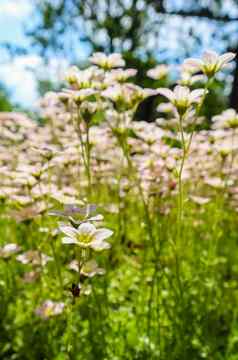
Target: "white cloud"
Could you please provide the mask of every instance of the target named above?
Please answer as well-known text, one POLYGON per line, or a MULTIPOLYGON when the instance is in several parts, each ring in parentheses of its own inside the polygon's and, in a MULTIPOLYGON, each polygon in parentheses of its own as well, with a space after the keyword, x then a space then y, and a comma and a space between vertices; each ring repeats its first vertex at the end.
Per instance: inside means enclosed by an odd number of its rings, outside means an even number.
POLYGON ((0 78, 2 82, 6 84, 12 94, 12 99, 28 107, 34 107, 35 104, 38 97, 37 88, 37 83, 36 76, 43 79, 49 79, 54 82, 62 81, 63 75, 68 65, 65 59, 60 59, 52 58, 47 66, 44 65, 43 60, 40 56, 34 55, 26 55, 22 56, 18 56, 11 62, 6 63, 2 63, 0 69, 0 78))
POLYGON ((0 73, 1 80, 8 86, 11 92, 13 100, 21 103, 24 105, 32 107, 37 97, 37 88, 35 78, 33 72, 27 70, 23 64, 23 59, 19 58, 20 59, 16 58, 12 63, 1 64, 0 73))
POLYGON ((42 59, 40 56, 36 55, 22 55, 24 56, 19 56, 14 59, 13 64, 14 67, 21 68, 27 67, 30 68, 35 68, 42 65, 42 59))
POLYGON ((30 3, 29 0, 1 0, 0 7, 0 16, 8 16, 18 18, 22 18, 30 14, 32 8, 30 3))

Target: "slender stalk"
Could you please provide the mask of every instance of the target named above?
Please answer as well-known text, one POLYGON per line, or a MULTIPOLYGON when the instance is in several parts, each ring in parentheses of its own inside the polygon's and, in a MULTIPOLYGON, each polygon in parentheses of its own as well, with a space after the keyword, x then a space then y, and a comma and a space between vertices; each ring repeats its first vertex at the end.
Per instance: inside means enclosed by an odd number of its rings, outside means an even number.
POLYGON ((57 253, 55 247, 54 241, 56 240, 52 239, 48 242, 50 242, 50 246, 52 251, 52 253, 54 260, 56 268, 58 278, 61 291, 62 293, 63 291, 63 281, 61 272, 61 268, 58 258, 57 253))
POLYGON ((91 149, 89 133, 90 129, 89 123, 87 121, 86 126, 86 144, 85 148, 86 156, 86 169, 88 184, 88 196, 91 197, 92 186, 91 177, 91 149))
MULTIPOLYGON (((62 293, 63 291, 63 281, 61 271, 61 267, 56 250, 55 245, 55 240, 54 238, 49 240, 52 253, 55 265, 59 283, 60 289, 62 293)), ((48 160, 47 166, 48 172, 47 170, 48 178, 48 185, 51 193, 52 179, 52 174, 50 164, 50 163, 48 160)), ((49 190, 47 193, 46 199, 47 209, 49 205, 49 190)), ((47 240, 48 240, 50 236, 48 234, 47 240)))
POLYGON ((188 149, 186 148, 186 144, 184 136, 183 125, 183 116, 179 116, 179 128, 181 136, 182 148, 183 154, 182 152, 182 157, 180 166, 178 174, 179 188, 179 192, 178 215, 179 233, 181 237, 181 228, 183 217, 183 193, 182 174, 183 170, 187 153, 188 149))
POLYGON ((75 122, 75 125, 79 139, 81 151, 81 154, 86 175, 87 179, 87 187, 88 197, 91 198, 91 193, 92 189, 91 182, 91 153, 90 138, 89 134, 90 130, 89 122, 85 122, 86 132, 86 141, 84 141, 82 131, 80 124, 81 124, 83 119, 82 119, 79 108, 78 109, 77 114, 77 118, 75 122))
POLYGON ((232 174, 234 159, 234 144, 236 129, 234 129, 236 128, 232 129, 231 142, 231 159, 229 173, 231 176, 232 174))
POLYGON ((152 246, 155 251, 155 253, 157 253, 152 229, 152 224, 150 216, 149 208, 144 196, 144 195, 140 180, 137 175, 137 172, 132 161, 129 151, 128 141, 127 140, 127 136, 125 136, 123 140, 124 141, 119 141, 119 144, 122 148, 123 153, 127 161, 129 172, 133 178, 138 188, 139 193, 143 204, 143 206, 147 228, 150 240, 151 240, 152 246))

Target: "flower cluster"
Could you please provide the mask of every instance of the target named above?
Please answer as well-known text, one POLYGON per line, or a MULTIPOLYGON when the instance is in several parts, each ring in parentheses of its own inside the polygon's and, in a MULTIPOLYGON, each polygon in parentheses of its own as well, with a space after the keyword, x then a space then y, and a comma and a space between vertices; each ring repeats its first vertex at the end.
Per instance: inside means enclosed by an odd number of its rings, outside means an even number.
POLYGON ((69 222, 59 222, 59 232, 63 235, 62 240, 62 244, 75 246, 75 250, 76 258, 72 260, 69 265, 69 269, 73 270, 79 274, 78 282, 71 291, 74 297, 78 297, 80 293, 85 293, 85 288, 82 289, 82 286, 80 282, 82 276, 90 278, 98 274, 103 275, 106 271, 99 267, 96 261, 93 257, 93 252, 97 252, 109 249, 111 245, 106 240, 113 235, 113 231, 105 228, 97 228, 94 224, 102 221, 104 217, 100 214, 92 215, 96 210, 96 205, 89 205, 82 207, 78 207, 74 205, 67 205, 63 211, 51 211, 50 214, 56 216, 64 217, 69 222), (75 288, 78 291, 75 293, 75 288))
MULTIPOLYGON (((8 216, 20 226, 30 226, 41 223, 46 214, 60 218, 57 230, 49 225, 41 224, 39 230, 43 245, 38 247, 30 245, 23 253, 18 245, 11 243, 0 247, 0 257, 6 260, 15 258, 21 268, 30 267, 24 278, 26 282, 34 281, 41 273, 43 267, 50 268, 54 258, 54 243, 58 249, 64 248, 66 271, 74 276, 70 290, 72 294, 88 294, 90 278, 104 274, 105 270, 100 265, 101 251, 110 249, 110 239, 113 232, 102 225, 103 216, 96 213, 96 205, 80 205, 79 196, 87 199, 86 203, 97 197, 93 189, 106 189, 109 195, 116 194, 111 203, 109 212, 116 214, 127 206, 126 200, 130 194, 136 197, 142 196, 145 203, 153 199, 165 199, 176 196, 178 192, 178 182, 176 171, 181 161, 181 130, 185 144, 190 144, 190 155, 184 165, 182 177, 188 186, 189 199, 201 207, 209 202, 214 190, 224 188, 229 185, 229 200, 237 209, 237 169, 238 163, 236 146, 238 121, 238 114, 231 108, 213 118, 210 130, 194 131, 194 125, 203 124, 204 118, 198 113, 208 91, 208 82, 218 71, 222 69, 234 58, 233 54, 218 55, 210 52, 205 54, 201 60, 189 60, 184 63, 180 79, 174 87, 169 88, 147 89, 130 82, 131 77, 136 76, 136 69, 126 69, 124 59, 118 54, 110 55, 96 54, 91 57, 91 65, 83 71, 74 66, 67 71, 66 78, 68 88, 56 94, 49 92, 41 102, 42 115, 49 120, 42 126, 38 127, 35 122, 22 115, 16 114, 5 114, 5 120, 0 122, 0 170, 2 175, 0 179, 0 200, 6 207, 8 216), (167 99, 168 103, 159 103, 157 110, 160 116, 155 123, 133 121, 138 106, 145 99, 154 95, 159 102, 161 95, 167 99), (51 253, 44 248, 48 238, 52 246, 51 253), (182 118, 182 127, 177 131, 179 118, 182 118), (198 182, 205 191, 195 188, 198 182), (194 89, 195 83, 199 83, 199 89, 194 89), (121 204, 115 203, 117 195, 121 204), (63 209, 58 210, 59 204, 63 205, 63 209), (235 140, 231 147, 231 137, 235 140), (133 166, 128 170, 131 162, 133 166)), ((168 75, 168 67, 160 65, 147 73, 153 80, 160 80, 168 75)), ((52 308, 54 314, 54 307, 51 302, 43 306, 43 314, 52 308)), ((160 211, 167 214, 170 210, 169 205, 160 211)), ((68 280, 67 276, 63 280, 63 287, 68 280)))

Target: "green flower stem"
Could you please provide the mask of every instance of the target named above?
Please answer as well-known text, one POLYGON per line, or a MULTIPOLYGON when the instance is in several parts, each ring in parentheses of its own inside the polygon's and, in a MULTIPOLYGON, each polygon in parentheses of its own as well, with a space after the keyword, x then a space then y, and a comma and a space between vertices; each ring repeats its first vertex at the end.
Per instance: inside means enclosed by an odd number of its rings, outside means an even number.
MULTIPOLYGON (((53 238, 51 239, 49 239, 49 241, 53 257, 55 265, 59 283, 59 286, 62 293, 63 291, 63 281, 61 271, 61 265, 59 261, 55 246, 55 239, 53 238)), ((52 174, 49 162, 48 160, 48 181, 48 185, 51 189, 52 178, 52 174)), ((46 201, 47 207, 48 209, 49 201, 49 191, 47 194, 46 201)), ((48 234, 47 241, 50 236, 48 234)))
MULTIPOLYGON (((184 115, 179 114, 179 131, 181 136, 182 150, 182 155, 180 167, 178 173, 178 205, 177 228, 177 240, 173 242, 174 249, 175 255, 175 260, 176 276, 179 292, 180 299, 184 308, 184 293, 183 284, 181 278, 181 265, 179 257, 179 253, 178 246, 181 245, 183 238, 183 232, 184 210, 184 198, 182 176, 184 167, 187 155, 188 155, 190 148, 193 136, 194 130, 192 131, 187 146, 186 144, 183 127, 183 123, 186 113, 182 114, 184 115)), ((207 91, 213 79, 214 78, 210 78, 206 84, 205 91, 202 99, 196 111, 196 116, 199 116, 201 109, 206 97, 207 91)), ((182 328, 183 331, 183 325, 182 328)))
POLYGON ((183 170, 187 153, 189 149, 186 148, 186 144, 184 136, 183 125, 183 116, 179 116, 179 130, 181 135, 182 149, 182 157, 180 166, 178 174, 179 190, 179 194, 178 213, 178 217, 179 229, 181 232, 181 226, 183 218, 183 193, 182 174, 183 170))
MULTIPOLYGON (((200 103, 199 102, 199 106, 197 107, 195 115, 196 115, 195 118, 199 116, 203 105, 206 98, 207 92, 212 84, 214 77, 210 77, 206 83, 204 90, 205 90, 200 103)), ((189 139, 187 147, 187 152, 189 151, 191 144, 195 129, 195 126, 193 126, 189 139)))
POLYGON ((144 196, 143 190, 141 185, 140 180, 137 175, 137 172, 132 161, 129 150, 129 146, 127 138, 127 137, 126 133, 122 141, 119 138, 119 144, 121 147, 124 155, 127 161, 129 172, 133 178, 138 188, 139 193, 142 201, 145 215, 146 224, 150 240, 151 240, 152 246, 155 252, 156 255, 158 253, 157 252, 155 244, 154 237, 152 229, 152 224, 149 211, 149 208, 144 196))
MULTIPOLYGON (((127 161, 129 172, 133 178, 134 181, 138 188, 139 193, 142 201, 145 217, 147 231, 154 253, 155 259, 158 259, 158 252, 156 247, 155 240, 153 232, 153 226, 150 215, 149 208, 144 196, 143 190, 141 186, 140 179, 138 178, 137 171, 135 168, 131 158, 129 149, 128 138, 126 134, 121 138, 117 136, 117 139, 120 146, 127 161)), ((156 281, 157 277, 157 266, 155 265, 152 281, 151 287, 151 291, 150 296, 148 301, 147 324, 147 328, 148 334, 150 334, 151 328, 151 321, 153 301, 153 295, 156 281)), ((146 259, 147 251, 146 252, 147 245, 144 240, 144 244, 145 250, 144 248, 143 263, 142 270, 141 275, 142 273, 142 280, 144 277, 144 268, 146 263, 146 259)), ((140 328, 137 322, 138 332, 140 328)))
MULTIPOLYGON (((179 196, 178 213, 179 235, 180 238, 181 236, 181 232, 183 217, 183 211, 184 213, 183 204, 183 193, 182 174, 186 158, 189 152, 194 132, 194 128, 190 135, 189 140, 187 146, 185 140, 183 128, 183 121, 186 114, 186 113, 182 115, 179 115, 179 131, 181 136, 182 148, 183 152, 181 162, 180 168, 178 173, 179 189, 179 196)), ((209 78, 206 84, 204 93, 202 99, 200 103, 196 110, 196 117, 200 115, 201 109, 203 105, 209 88, 212 83, 214 78, 212 77, 210 78, 209 78)))
POLYGON ((60 263, 58 259, 57 253, 55 247, 54 239, 50 239, 50 241, 49 241, 52 253, 54 260, 55 265, 58 278, 59 284, 61 291, 62 293, 63 291, 63 281, 61 271, 61 267, 60 263))
POLYGON ((85 146, 86 160, 86 170, 88 182, 88 191, 89 199, 91 196, 92 187, 91 174, 91 152, 90 139, 89 135, 90 127, 88 121, 86 124, 86 142, 85 146))
POLYGON ((67 318, 67 343, 66 347, 68 358, 70 360, 73 358, 74 354, 74 344, 75 342, 73 328, 74 312, 74 303, 70 304, 69 303, 67 318))
POLYGON ((231 142, 231 160, 230 165, 229 174, 232 174, 233 165, 234 161, 234 144, 236 129, 234 129, 236 128, 232 129, 231 142))
POLYGON ((71 116, 74 121, 73 120, 79 139, 80 147, 81 151, 80 156, 82 156, 83 163, 87 180, 87 192, 89 200, 91 197, 92 188, 91 183, 91 150, 89 133, 90 131, 90 127, 88 122, 86 122, 86 142, 84 142, 83 137, 82 131, 80 125, 83 120, 79 109, 78 107, 77 115, 76 119, 72 113, 71 116))

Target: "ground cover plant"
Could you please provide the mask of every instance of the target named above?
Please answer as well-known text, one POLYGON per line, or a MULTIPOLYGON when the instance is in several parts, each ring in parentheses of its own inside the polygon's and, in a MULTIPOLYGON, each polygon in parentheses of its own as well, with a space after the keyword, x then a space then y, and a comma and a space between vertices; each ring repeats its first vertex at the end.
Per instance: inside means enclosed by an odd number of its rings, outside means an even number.
MULTIPOLYGON (((92 65, 82 71, 72 66, 65 76, 67 85, 60 93, 49 93, 40 101, 42 125, 22 115, 9 113, 0 119, 0 243, 0 359, 105 359, 139 359, 184 360, 188 359, 233 360, 238 359, 238 324, 237 317, 238 283, 237 222, 238 194, 237 173, 238 169, 237 146, 238 114, 231 108, 213 118, 210 125, 203 115, 203 105, 217 74, 223 71, 234 58, 233 52, 220 55, 210 51, 204 53, 202 59, 187 59, 181 66, 181 73, 176 87, 147 89, 136 85, 130 80, 136 73, 136 69, 126 69, 124 59, 118 54, 105 55, 97 52, 90 59, 92 65), (136 112, 141 102, 153 95, 158 101, 158 118, 154 124, 136 120, 136 112)), ((148 71, 148 76, 157 81, 166 77, 169 71, 167 66, 160 65, 148 71)))

